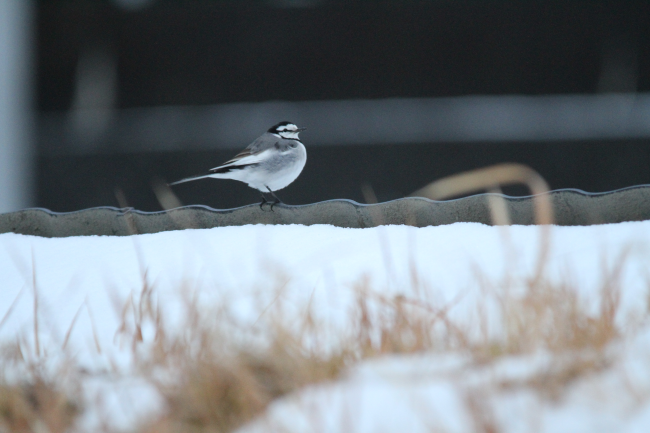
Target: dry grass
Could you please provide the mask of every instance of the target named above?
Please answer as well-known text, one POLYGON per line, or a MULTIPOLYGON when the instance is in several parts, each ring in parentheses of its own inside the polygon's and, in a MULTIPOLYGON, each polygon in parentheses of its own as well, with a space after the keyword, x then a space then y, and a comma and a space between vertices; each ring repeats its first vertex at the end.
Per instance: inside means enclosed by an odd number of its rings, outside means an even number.
POLYGON ((264 353, 250 353, 242 352, 236 355, 224 356, 214 353, 202 353, 198 359, 192 358, 183 360, 178 380, 171 384, 158 382, 159 387, 167 402, 167 412, 162 418, 144 430, 169 432, 184 431, 207 431, 222 432, 231 431, 261 412, 275 399, 298 389, 308 384, 331 379, 337 376, 343 364, 340 360, 311 358, 288 344, 276 344, 264 353))
POLYGON ((1 363, 5 369, 5 374, 0 380, 0 431, 20 433, 24 432, 51 433, 62 433, 71 431, 75 421, 81 413, 80 394, 74 380, 62 380, 70 377, 62 369, 55 374, 47 374, 39 366, 25 359, 18 346, 3 348, 1 363), (7 372, 13 365, 22 373, 19 381, 9 380, 5 377, 7 372))
POLYGON ((4 384, 0 385, 0 425, 3 431, 14 432, 39 432, 62 433, 70 430, 76 417, 80 412, 76 402, 63 392, 58 389, 56 385, 36 377, 33 381, 20 385, 10 385, 4 384))
MULTIPOLYGON (((155 289, 145 284, 138 299, 131 298, 122 312, 123 322, 120 332, 132 346, 134 352, 142 341, 141 329, 147 321, 155 326, 155 342, 148 353, 139 357, 141 373, 155 384, 165 399, 167 409, 164 415, 140 430, 146 432, 228 432, 238 427, 261 412, 274 400, 309 384, 333 379, 338 376, 345 364, 345 356, 333 355, 326 357, 305 349, 303 342, 278 323, 271 312, 263 344, 251 345, 251 340, 259 340, 259 327, 254 326, 250 329, 239 329, 234 333, 223 311, 219 309, 207 311, 199 306, 196 299, 186 299, 186 314, 188 318, 184 332, 171 335, 165 330, 169 329, 155 304, 155 289)), ((306 316, 304 326, 313 327, 309 320, 306 316)))
MULTIPOLYGON (((460 353, 471 357, 478 364, 494 363, 504 356, 528 354, 542 350, 554 354, 550 366, 533 377, 518 381, 503 381, 498 385, 503 389, 525 388, 536 389, 541 395, 558 400, 565 388, 579 378, 600 371, 610 365, 606 348, 622 334, 615 321, 619 305, 619 291, 616 269, 601 290, 598 309, 594 310, 584 303, 573 288, 567 285, 554 285, 542 280, 529 281, 522 291, 500 291, 492 293, 499 307, 498 318, 503 325, 503 332, 491 338, 472 332, 449 317, 454 304, 438 307, 422 300, 403 296, 387 297, 373 291, 363 282, 356 289, 356 302, 350 314, 351 324, 344 334, 336 337, 340 344, 333 350, 325 350, 312 343, 322 338, 322 330, 309 313, 305 312, 304 323, 296 334, 296 327, 282 321, 282 314, 265 311, 266 342, 255 349, 237 339, 211 326, 204 326, 198 307, 192 306, 194 320, 190 322, 191 330, 179 338, 166 336, 160 318, 151 318, 161 326, 155 357, 149 359, 142 370, 166 372, 161 377, 177 377, 173 381, 153 379, 166 399, 167 409, 163 416, 142 430, 147 432, 162 431, 230 432, 258 415, 274 400, 310 384, 337 379, 346 368, 365 359, 394 354, 433 352, 442 353, 460 353)), ((481 431, 495 431, 487 408, 472 396, 468 396, 467 409, 475 415, 481 431)), ((156 308, 148 307, 140 310, 153 312, 156 308)))
MULTIPOLYGON (((352 365, 366 359, 395 354, 424 353, 458 353, 472 358, 477 366, 494 363, 502 358, 545 351, 553 356, 549 367, 522 380, 503 380, 498 385, 502 390, 531 389, 548 398, 558 400, 570 383, 611 366, 607 348, 626 334, 617 324, 621 288, 618 283, 625 257, 605 275, 596 308, 582 300, 574 286, 534 278, 504 287, 484 287, 482 302, 489 299, 494 303, 501 332, 491 334, 479 332, 453 320, 450 314, 462 297, 447 305, 436 305, 418 296, 387 296, 375 291, 364 280, 355 288, 356 300, 349 314, 349 326, 339 335, 325 337, 333 329, 326 329, 306 310, 299 325, 288 323, 280 303, 261 312, 259 321, 250 328, 233 331, 223 311, 207 309, 194 299, 186 297, 188 319, 183 332, 170 333, 156 301, 155 288, 147 283, 146 272, 141 293, 129 299, 122 309, 123 324, 118 333, 118 341, 126 342, 136 356, 142 376, 154 383, 167 403, 164 414, 137 430, 144 432, 231 432, 260 414, 275 400, 311 384, 336 380, 352 365), (149 324, 155 328, 155 341, 142 353, 142 328, 149 324), (339 342, 335 347, 319 344, 325 340, 339 342)), ((81 411, 78 397, 34 367, 28 367, 25 380, 17 384, 0 383, 0 431, 19 432, 33 431, 54 433, 70 431, 81 411)), ((481 389, 467 395, 466 405, 479 431, 497 431, 488 407, 479 399, 481 389)), ((18 354, 13 361, 18 364, 33 365, 18 354)), ((419 287, 414 293, 426 293, 426 288, 419 287)))
MULTIPOLYGON (((341 335, 335 335, 336 347, 323 347, 324 334, 334 332, 316 321, 307 308, 300 324, 288 323, 280 303, 263 311, 258 322, 249 329, 233 330, 222 310, 207 310, 194 299, 186 297, 188 319, 183 332, 171 334, 156 304, 155 289, 144 280, 141 292, 129 299, 122 310, 123 324, 119 331, 119 341, 126 342, 136 356, 141 375, 156 385, 166 402, 164 414, 137 430, 144 432, 231 432, 260 414, 275 400, 311 384, 336 380, 351 366, 363 360, 387 355, 431 352, 464 354, 480 365, 494 363, 503 357, 546 351, 554 357, 548 368, 531 377, 520 380, 504 380, 497 385, 502 389, 533 389, 550 399, 559 399, 568 385, 581 378, 610 366, 607 348, 625 334, 616 324, 620 294, 618 280, 624 258, 604 277, 597 308, 584 302, 569 284, 553 284, 543 279, 526 280, 515 291, 512 287, 484 289, 484 300, 492 299, 498 307, 497 316, 503 331, 493 335, 483 334, 454 321, 450 314, 461 298, 447 305, 434 305, 420 297, 386 296, 374 290, 364 280, 355 288, 356 300, 349 313, 350 325, 341 335), (149 323, 155 327, 155 340, 144 355, 140 349, 143 343, 142 328, 149 323)), ((60 384, 30 366, 26 381, 19 384, 0 383, 0 431, 21 432, 33 431, 54 433, 70 431, 75 419, 81 412, 78 397, 64 391, 60 384)), ((467 395, 466 404, 478 431, 497 432, 489 407, 482 402, 480 388, 467 395)), ((30 365, 23 357, 15 356, 14 362, 30 365)), ((420 288, 413 293, 425 293, 427 288, 420 288)))

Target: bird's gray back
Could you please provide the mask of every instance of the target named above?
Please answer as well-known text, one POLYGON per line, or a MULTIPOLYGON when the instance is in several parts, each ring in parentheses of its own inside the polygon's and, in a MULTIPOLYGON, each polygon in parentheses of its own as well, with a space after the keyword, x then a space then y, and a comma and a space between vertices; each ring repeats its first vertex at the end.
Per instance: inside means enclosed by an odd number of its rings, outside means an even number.
POLYGON ((242 159, 252 155, 256 155, 264 151, 273 147, 281 138, 273 134, 267 132, 256 139, 244 149, 235 156, 218 167, 211 170, 211 172, 215 172, 216 170, 220 170, 223 166, 235 163, 235 164, 242 159))
POLYGON ((262 135, 256 139, 250 144, 245 148, 250 154, 254 155, 262 152, 273 147, 277 142, 282 141, 289 141, 275 135, 267 132, 262 135))
POLYGON ((277 155, 271 159, 283 158, 283 155, 288 151, 296 147, 297 140, 285 139, 274 134, 267 132, 259 137, 250 144, 242 151, 230 160, 215 168, 209 171, 213 173, 219 173, 223 172, 224 167, 229 167, 229 170, 238 165, 238 162, 249 156, 256 155, 270 149, 275 148, 279 151, 277 155))

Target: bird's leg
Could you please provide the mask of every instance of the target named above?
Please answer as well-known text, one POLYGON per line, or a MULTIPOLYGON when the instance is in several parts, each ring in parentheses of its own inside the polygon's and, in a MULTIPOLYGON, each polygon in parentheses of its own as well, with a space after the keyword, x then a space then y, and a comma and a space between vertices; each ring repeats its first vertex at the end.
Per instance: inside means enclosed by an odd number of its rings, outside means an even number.
MULTIPOLYGON (((264 204, 268 204, 269 203, 264 193, 260 191, 260 193, 262 197, 262 201, 259 206, 260 206, 260 208, 263 212, 263 208, 264 204)), ((271 206, 271 211, 272 209, 272 204, 271 206)))
POLYGON ((268 186, 266 188, 276 201, 275 203, 278 204, 276 203, 284 204, 275 194, 268 186))
POLYGON ((266 187, 269 192, 273 197, 275 200, 276 201, 271 204, 271 210, 273 210, 273 206, 277 204, 284 204, 275 194, 267 185, 266 187))

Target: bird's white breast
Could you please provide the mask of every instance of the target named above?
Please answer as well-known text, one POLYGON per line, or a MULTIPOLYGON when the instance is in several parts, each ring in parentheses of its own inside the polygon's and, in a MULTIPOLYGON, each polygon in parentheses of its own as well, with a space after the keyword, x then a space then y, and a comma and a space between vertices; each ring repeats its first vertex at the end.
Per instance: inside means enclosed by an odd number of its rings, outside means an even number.
POLYGON ((304 146, 301 142, 297 142, 298 146, 293 150, 291 152, 296 154, 294 159, 291 164, 288 165, 286 169, 279 171, 267 185, 271 190, 276 191, 286 187, 294 181, 300 174, 304 168, 307 159, 306 150, 304 146))

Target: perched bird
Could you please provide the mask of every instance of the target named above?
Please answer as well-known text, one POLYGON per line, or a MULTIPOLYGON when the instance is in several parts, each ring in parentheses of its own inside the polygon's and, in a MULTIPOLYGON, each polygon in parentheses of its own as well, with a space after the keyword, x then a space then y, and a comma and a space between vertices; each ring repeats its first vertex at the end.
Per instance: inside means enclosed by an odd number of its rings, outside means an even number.
POLYGON ((305 165, 307 157, 305 146, 301 142, 298 135, 307 128, 299 128, 291 122, 283 121, 272 127, 233 158, 221 165, 210 170, 208 174, 189 177, 170 184, 174 185, 204 178, 233 179, 246 183, 252 188, 259 190, 262 196, 261 208, 268 203, 273 211, 273 205, 283 202, 275 195, 275 192, 289 185, 299 176, 305 165), (274 201, 267 200, 266 193, 270 193, 274 201))

